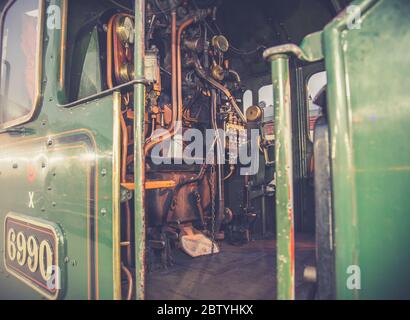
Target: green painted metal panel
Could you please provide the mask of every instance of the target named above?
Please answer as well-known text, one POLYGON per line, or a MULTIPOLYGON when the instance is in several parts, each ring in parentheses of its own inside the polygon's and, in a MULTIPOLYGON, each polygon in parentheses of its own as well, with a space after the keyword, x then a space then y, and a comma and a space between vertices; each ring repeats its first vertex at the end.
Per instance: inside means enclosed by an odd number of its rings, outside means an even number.
POLYGON ((410 298, 410 278, 407 271, 410 261, 410 251, 408 247, 408 233, 410 229, 410 196, 410 143, 408 139, 408 131, 410 120, 410 55, 410 2, 406 0, 367 0, 353 2, 361 11, 361 23, 359 28, 348 28, 353 16, 344 12, 324 29, 323 40, 328 80, 328 108, 330 129, 335 225, 336 276, 337 298, 347 299, 410 298), (350 276, 348 268, 353 265, 360 267, 360 289, 348 285, 350 276))
MULTIPOLYGON (((43 76, 42 100, 37 117, 29 123, 25 124, 25 134, 0 133, 0 250, 3 251, 4 237, 3 225, 5 216, 10 211, 43 219, 57 225, 61 228, 66 246, 64 271, 65 284, 61 298, 68 299, 113 299, 113 218, 112 214, 113 200, 113 126, 114 116, 112 95, 77 107, 66 109, 58 106, 63 95, 59 86, 61 30, 45 28, 44 41, 43 76), (34 192, 34 209, 29 204, 29 192, 34 192), (35 172, 35 182, 30 182, 28 178, 30 172, 35 172)), ((0 288, 9 288, 0 292, 0 298, 36 299, 41 297, 37 292, 5 271, 2 254, 0 266, 0 288)), ((61 0, 46 1, 46 6, 53 4, 62 5, 61 0)))

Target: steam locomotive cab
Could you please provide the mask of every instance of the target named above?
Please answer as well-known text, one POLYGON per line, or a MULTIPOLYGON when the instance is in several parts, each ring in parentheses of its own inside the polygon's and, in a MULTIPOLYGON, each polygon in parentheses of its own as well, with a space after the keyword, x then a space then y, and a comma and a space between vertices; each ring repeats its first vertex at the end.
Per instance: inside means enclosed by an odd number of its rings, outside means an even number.
MULTIPOLYGON (((0 285, 15 286, 18 294, 29 297, 66 298, 132 298, 177 299, 226 298, 275 299, 276 205, 285 203, 276 196, 277 182, 288 169, 275 175, 275 164, 281 155, 275 154, 275 102, 283 97, 274 95, 270 68, 261 55, 268 47, 289 42, 298 43, 308 34, 320 30, 346 5, 348 1, 323 1, 145 0, 80 0, 16 0, 2 6, 2 52, 0 135, 0 214, 5 226, 2 239, 5 250, 5 270, 14 277, 0 277, 0 285), (48 283, 54 274, 52 266, 57 270, 62 286, 49 288, 48 283), (8 189, 8 185, 18 188, 22 195, 20 200, 8 189), (43 271, 31 264, 38 258, 43 271), (22 24, 19 28, 12 28, 12 20, 22 24), (23 79, 24 90, 16 90, 22 86, 16 79, 23 79)), ((313 286, 305 282, 302 275, 305 267, 314 263, 313 131, 316 119, 324 107, 314 99, 325 84, 323 61, 312 66, 292 61, 292 95, 297 94, 303 102, 294 107, 292 149, 294 153, 293 178, 295 197, 294 219, 296 238, 296 256, 289 261, 296 269, 297 297, 313 297, 313 286), (316 74, 322 74, 315 83, 308 82, 316 74)))
MULTIPOLYGON (((269 34, 263 34, 232 24, 245 20, 245 9, 251 9, 261 19, 273 19, 272 15, 261 13, 266 3, 261 3, 259 7, 239 5, 240 9, 233 9, 237 2, 199 1, 146 1, 144 44, 145 48, 144 69, 146 84, 144 123, 144 146, 146 245, 148 281, 147 296, 154 298, 172 298, 183 294, 185 283, 179 283, 185 277, 199 288, 204 280, 194 280, 197 268, 203 269, 207 263, 230 270, 223 278, 233 283, 241 281, 231 274, 237 266, 223 260, 231 255, 242 257, 244 267, 252 260, 252 256, 269 247, 273 255, 275 225, 274 128, 273 102, 271 80, 260 57, 269 44, 269 34), (236 36, 237 43, 231 43, 230 38, 223 30, 230 30, 234 34, 232 27, 243 31, 243 37, 236 36), (228 19, 232 11, 238 15, 234 18, 228 19), (261 242, 252 249, 252 244, 255 240, 261 242), (216 262, 218 254, 223 261, 216 262)), ((102 36, 106 38, 106 67, 108 88, 120 86, 135 78, 133 61, 134 19, 127 11, 111 15, 105 14, 101 21, 102 36)), ((122 227, 122 237, 125 243, 132 243, 134 203, 132 193, 136 190, 133 185, 135 165, 131 147, 135 142, 133 123, 135 109, 132 93, 122 94, 122 126, 121 187, 126 199, 120 205, 125 218, 122 227)), ((313 232, 314 218, 311 213, 300 219, 299 231, 313 232)), ((122 256, 126 258, 124 266, 133 267, 132 245, 122 247, 122 256)), ((199 293, 185 293, 185 297, 198 298, 212 296, 208 287, 199 293)), ((250 285, 250 294, 263 298, 273 298, 273 288, 266 296, 250 285)), ((312 204, 314 195, 311 191, 311 198, 301 200, 300 206, 307 212, 312 204)), ((310 250, 305 259, 312 262, 313 254, 312 237, 306 237, 306 243, 310 250)), ((254 263, 261 273, 265 273, 263 258, 254 263)), ((301 173, 301 180, 307 181, 311 175, 307 170, 301 173)), ((220 276, 214 276, 210 282, 219 282, 220 276)), ((302 187, 309 189, 309 182, 301 182, 302 187)), ((264 28, 256 21, 252 21, 256 28, 264 28)), ((300 167, 309 160, 307 155, 305 160, 300 160, 300 167)), ((221 298, 228 293, 221 289, 221 298)), ((302 264, 297 271, 302 272, 302 264)))

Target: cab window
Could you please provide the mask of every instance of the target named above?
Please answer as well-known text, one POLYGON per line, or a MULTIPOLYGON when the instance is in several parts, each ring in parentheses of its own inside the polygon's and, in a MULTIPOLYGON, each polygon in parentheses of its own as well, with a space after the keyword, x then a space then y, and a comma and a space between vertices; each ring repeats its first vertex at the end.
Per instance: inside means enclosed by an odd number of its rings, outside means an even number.
POLYGON ((17 1, 12 1, 10 6, 6 6, 5 11, 1 14, 2 20, 0 22, 2 26, 1 43, 1 64, 0 95, 0 127, 4 127, 21 122, 30 117, 33 112, 34 105, 36 100, 37 85, 36 80, 38 39, 39 0, 19 0, 17 1))
POLYGON ((322 115, 323 111, 317 100, 326 86, 327 82, 327 75, 325 71, 313 74, 309 79, 307 84, 308 100, 308 104, 309 138, 313 143, 313 136, 316 120, 322 115))

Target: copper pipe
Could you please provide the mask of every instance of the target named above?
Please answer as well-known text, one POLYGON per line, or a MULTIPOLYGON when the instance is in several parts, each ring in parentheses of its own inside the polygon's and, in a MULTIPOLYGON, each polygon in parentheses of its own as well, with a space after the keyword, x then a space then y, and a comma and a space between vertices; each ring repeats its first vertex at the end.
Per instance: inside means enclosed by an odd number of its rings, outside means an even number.
POLYGON ((171 13, 172 19, 172 78, 173 83, 172 87, 173 111, 173 119, 171 126, 165 134, 149 138, 149 140, 146 144, 145 155, 157 144, 176 135, 176 134, 180 129, 182 124, 183 110, 182 83, 182 70, 181 47, 181 40, 183 31, 190 25, 195 22, 195 18, 190 18, 184 21, 178 28, 177 36, 175 38, 176 32, 176 14, 174 11, 171 13))
POLYGON ((132 299, 133 289, 133 280, 131 272, 122 264, 121 263, 121 267, 124 273, 126 274, 128 285, 127 300, 131 300, 132 299))
POLYGON ((113 32, 113 22, 116 17, 115 15, 110 18, 110 19, 108 23, 107 32, 107 84, 109 88, 113 88, 112 73, 112 63, 113 55, 112 57, 113 49, 113 38, 112 40, 113 32))
MULTIPOLYGON (((108 23, 107 30, 107 84, 109 88, 113 88, 113 59, 118 62, 118 51, 114 50, 113 42, 116 40, 117 34, 115 29, 114 31, 114 25, 120 17, 129 17, 133 20, 133 16, 128 14, 121 13, 117 14, 116 14, 111 17, 108 23)), ((116 74, 117 78, 119 77, 116 74)))
POLYGON ((174 136, 179 129, 180 128, 176 128, 178 125, 178 113, 177 80, 177 19, 176 12, 174 9, 171 13, 171 56, 172 72, 171 77, 172 85, 172 117, 171 124, 166 133, 159 134, 150 136, 147 140, 145 144, 145 155, 147 156, 148 152, 157 144, 161 142, 174 136))
POLYGON ((124 116, 123 112, 120 119, 122 134, 122 154, 121 175, 121 183, 126 183, 127 156, 128 154, 128 143, 129 139, 128 134, 128 130, 124 116))
MULTIPOLYGON (((129 143, 128 129, 126 123, 123 112, 121 116, 122 142, 122 148, 121 171, 121 183, 126 183, 127 162, 128 152, 128 141, 129 143)), ((131 210, 130 206, 129 201, 125 201, 126 224, 126 240, 129 241, 131 240, 131 210)), ((127 257, 127 264, 131 266, 132 255, 131 250, 131 246, 126 247, 127 257)))
MULTIPOLYGON (((126 112, 121 114, 121 118, 122 140, 122 148, 121 171, 121 183, 126 183, 127 164, 128 150, 128 145, 129 141, 128 130, 125 119, 126 115, 126 112)), ((131 241, 131 210, 130 206, 129 201, 125 202, 126 226, 126 241, 131 241)), ((131 246, 126 247, 127 260, 127 264, 131 266, 132 255, 131 246)))
POLYGON ((171 37, 171 41, 172 71, 172 108, 173 109, 172 116, 172 121, 171 128, 173 128, 175 124, 174 122, 177 117, 178 117, 177 110, 176 111, 178 101, 177 94, 177 59, 176 61, 177 53, 177 41, 176 37, 177 29, 177 19, 176 12, 174 9, 171 13, 171 30, 172 35, 171 37))

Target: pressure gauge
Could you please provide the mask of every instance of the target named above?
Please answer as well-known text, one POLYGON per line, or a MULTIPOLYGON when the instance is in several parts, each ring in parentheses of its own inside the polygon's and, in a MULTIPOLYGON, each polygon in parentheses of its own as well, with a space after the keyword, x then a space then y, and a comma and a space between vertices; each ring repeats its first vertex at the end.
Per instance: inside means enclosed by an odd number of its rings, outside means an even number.
POLYGON ((214 36, 212 39, 212 44, 214 48, 224 53, 228 51, 229 49, 229 43, 227 39, 222 35, 217 35, 219 36, 214 36))
POLYGON ((135 31, 134 24, 133 20, 129 17, 122 17, 119 22, 117 29, 117 33, 120 38, 123 42, 126 42, 131 44, 134 43, 135 31))
POLYGON ((129 81, 134 78, 134 68, 133 64, 128 63, 124 63, 126 64, 121 65, 119 72, 119 76, 122 82, 126 82, 129 81))
POLYGON ((246 117, 248 122, 254 122, 262 120, 263 116, 263 110, 258 106, 250 106, 246 111, 246 117))

